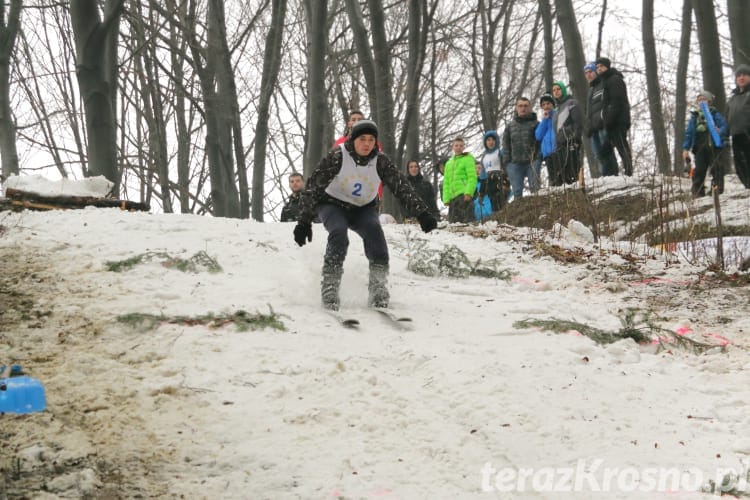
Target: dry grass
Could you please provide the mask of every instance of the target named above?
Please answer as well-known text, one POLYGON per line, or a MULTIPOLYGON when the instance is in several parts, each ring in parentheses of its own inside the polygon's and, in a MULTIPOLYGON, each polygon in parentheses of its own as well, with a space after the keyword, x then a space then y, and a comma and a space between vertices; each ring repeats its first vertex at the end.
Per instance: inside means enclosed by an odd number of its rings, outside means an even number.
MULTIPOLYGON (((644 242, 650 245, 659 245, 717 237, 716 228, 711 224, 695 221, 696 216, 712 210, 709 205, 698 207, 690 206, 690 196, 684 192, 670 191, 669 186, 646 186, 639 190, 620 194, 604 193, 590 195, 573 188, 525 197, 515 201, 491 217, 502 224, 550 230, 557 224, 566 226, 571 219, 576 219, 591 228, 596 237, 613 237, 618 231, 618 239, 644 242)), ((724 225, 723 236, 750 236, 750 225, 730 226, 724 225)))

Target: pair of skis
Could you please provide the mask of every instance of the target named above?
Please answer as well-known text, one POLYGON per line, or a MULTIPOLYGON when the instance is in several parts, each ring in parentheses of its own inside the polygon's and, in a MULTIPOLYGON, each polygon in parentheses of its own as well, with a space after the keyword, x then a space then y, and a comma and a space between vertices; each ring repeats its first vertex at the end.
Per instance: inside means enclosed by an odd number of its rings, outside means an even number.
MULTIPOLYGON (((410 317, 400 316, 387 309, 381 308, 370 308, 370 310, 379 314, 380 316, 394 327, 400 330, 407 330, 411 329, 412 320, 410 317)), ((346 328, 353 329, 358 329, 360 326, 360 322, 358 319, 351 316, 345 315, 337 311, 328 311, 330 315, 336 319, 339 323, 346 328)))

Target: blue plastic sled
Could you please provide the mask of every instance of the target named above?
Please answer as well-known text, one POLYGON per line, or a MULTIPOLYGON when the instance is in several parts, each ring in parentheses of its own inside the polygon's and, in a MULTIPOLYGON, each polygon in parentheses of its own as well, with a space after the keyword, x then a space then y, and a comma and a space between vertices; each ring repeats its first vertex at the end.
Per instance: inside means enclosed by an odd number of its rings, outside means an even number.
POLYGON ((722 141, 717 129, 714 119, 710 111, 706 101, 701 101, 700 106, 703 113, 705 117, 708 127, 712 139, 715 147, 720 148, 722 147, 722 141))

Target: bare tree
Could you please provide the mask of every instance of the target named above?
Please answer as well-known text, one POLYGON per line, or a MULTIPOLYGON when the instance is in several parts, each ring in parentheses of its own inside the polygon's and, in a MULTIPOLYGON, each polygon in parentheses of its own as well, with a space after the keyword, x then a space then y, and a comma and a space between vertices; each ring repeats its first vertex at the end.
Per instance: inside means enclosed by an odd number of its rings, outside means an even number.
MULTIPOLYGON (((572 93, 580 103, 587 102, 587 92, 589 87, 582 70, 585 62, 583 47, 574 9, 571 0, 555 0, 557 22, 564 41, 566 58, 566 63, 572 84, 571 89, 572 93)), ((597 178, 600 174, 588 141, 584 141, 584 149, 588 160, 590 176, 597 178)))
POLYGON ((554 69, 553 64, 554 51, 553 44, 552 13, 551 5, 549 0, 538 0, 542 19, 544 46, 544 59, 543 74, 545 85, 545 89, 551 89, 554 77, 553 74, 554 69))
POLYGON ((119 195, 120 173, 117 167, 116 111, 117 81, 117 46, 119 31, 119 21, 124 0, 105 0, 104 17, 100 17, 98 0, 70 0, 71 20, 76 46, 77 78, 84 105, 88 140, 88 174, 92 176, 101 175, 114 183, 113 192, 119 195))
POLYGON ((328 121, 329 111, 325 82, 326 56, 329 26, 328 19, 328 0, 319 0, 315 2, 311 0, 303 0, 304 8, 307 22, 308 42, 308 51, 307 62, 308 74, 307 85, 308 89, 305 151, 304 162, 305 175, 309 176, 314 166, 316 166, 328 146, 321 121, 328 121))
MULTIPOLYGON (((158 31, 158 27, 152 27, 154 11, 150 9, 146 12, 142 3, 134 3, 132 15, 128 16, 130 23, 132 36, 130 41, 131 47, 133 69, 132 73, 137 80, 131 83, 133 88, 137 90, 133 99, 141 98, 132 104, 137 117, 136 123, 139 128, 142 122, 146 127, 147 141, 136 140, 138 163, 144 162, 143 175, 146 179, 146 192, 142 194, 141 199, 150 204, 152 195, 156 192, 165 213, 173 212, 171 195, 168 150, 169 139, 167 129, 167 119, 170 114, 165 111, 172 100, 170 95, 166 95, 161 83, 164 79, 161 75, 161 70, 158 64, 159 59, 158 46, 149 39, 149 33, 158 31), (157 185, 159 190, 155 191, 157 185)), ((124 93, 122 101, 130 101, 129 93, 124 93)), ((123 122, 122 127, 127 128, 123 122)))
POLYGON ((206 152, 210 175, 212 211, 214 215, 224 217, 240 217, 242 213, 240 208, 239 195, 235 179, 236 175, 232 145, 233 117, 230 88, 226 78, 231 76, 231 68, 227 68, 228 49, 223 0, 209 0, 206 13, 207 21, 206 47, 201 47, 197 31, 197 6, 195 0, 190 0, 185 18, 180 20, 182 26, 186 29, 192 56, 191 60, 195 71, 199 79, 203 96, 204 108, 206 152))
POLYGON ((692 5, 695 16, 701 56, 703 80, 704 87, 716 96, 713 104, 720 112, 724 112, 724 105, 726 98, 723 81, 722 60, 717 26, 713 3, 699 0, 692 0, 692 5))
POLYGON ((747 26, 750 26, 750 4, 745 0, 727 0, 728 18, 732 44, 733 61, 735 66, 741 64, 750 64, 750 31, 747 26))
POLYGON ((607 0, 602 0, 602 5, 600 17, 597 34, 597 40, 595 52, 595 59, 601 56, 603 34, 607 12, 607 0))
POLYGON ((674 172, 679 173, 682 169, 682 147, 685 131, 686 107, 686 83, 690 51, 692 27, 692 9, 690 0, 684 0, 682 11, 680 44, 678 50, 678 60, 676 72, 675 103, 675 118, 674 123, 675 145, 673 149, 673 164, 674 172))
POLYGON ((408 51, 406 91, 406 110, 402 126, 402 133, 398 143, 396 159, 403 160, 405 148, 407 161, 411 159, 418 159, 420 155, 419 141, 421 136, 419 115, 420 101, 420 88, 421 76, 426 54, 428 38, 438 1, 432 0, 431 6, 424 0, 409 0, 408 51))
MULTIPOLYGON (((400 159, 395 157, 395 126, 390 57, 390 48, 385 31, 385 17, 381 0, 367 0, 370 16, 370 30, 366 28, 362 12, 358 0, 346 0, 346 7, 354 38, 355 45, 365 82, 371 109, 379 131, 378 138, 383 147, 384 152, 392 156, 396 164, 400 163, 400 159), (372 45, 369 43, 372 36, 372 45)), ((388 189, 384 189, 383 211, 398 217, 401 212, 398 203, 388 189)))
POLYGON ((262 73, 260 100, 259 104, 255 140, 253 180, 252 216, 255 220, 263 221, 263 212, 265 169, 265 157, 267 148, 269 107, 278 76, 281 60, 281 51, 286 5, 286 0, 273 0, 271 24, 267 40, 262 73))
POLYGON ((472 66, 476 89, 478 104, 481 114, 482 130, 496 129, 498 123, 499 107, 499 83, 498 72, 502 70, 501 59, 505 54, 507 39, 507 32, 505 28, 500 34, 504 40, 499 44, 497 40, 500 21, 504 19, 506 28, 510 17, 508 11, 513 5, 512 0, 505 0, 495 9, 496 3, 479 0, 472 31, 472 66))
POLYGON ((11 0, 6 23, 5 16, 5 6, 0 4, 0 155, 2 162, 2 178, 6 178, 10 175, 18 175, 19 171, 18 156, 16 145, 16 125, 10 105, 10 66, 17 36, 19 29, 22 0, 11 0))
MULTIPOLYGON (((170 50, 170 58, 172 78, 174 82, 175 94, 174 98, 176 147, 177 195, 181 213, 191 213, 190 198, 190 159, 191 153, 190 128, 188 124, 188 94, 185 84, 185 77, 183 67, 187 65, 186 59, 188 38, 182 35, 175 22, 169 22, 168 38, 175 49, 170 50)), ((187 14, 187 2, 181 2, 177 4, 175 0, 166 0, 167 10, 176 14, 177 19, 185 19, 187 14)), ((158 8, 159 0, 150 0, 151 8, 158 8)))
POLYGON ((23 20, 34 23, 34 30, 20 30, 14 68, 14 77, 22 97, 22 102, 15 106, 17 125, 17 142, 22 143, 26 152, 32 152, 35 158, 44 157, 49 159, 48 167, 53 167, 61 177, 66 178, 70 172, 80 171, 82 175, 88 176, 86 147, 81 96, 76 90, 75 54, 69 9, 65 6, 57 6, 52 8, 27 11, 23 20))
POLYGON ((653 0, 643 0, 642 7, 642 29, 643 45, 648 93, 648 101, 651 118, 651 127, 653 131, 657 167, 660 173, 667 174, 671 172, 669 151, 662 107, 654 33, 654 9, 653 0))

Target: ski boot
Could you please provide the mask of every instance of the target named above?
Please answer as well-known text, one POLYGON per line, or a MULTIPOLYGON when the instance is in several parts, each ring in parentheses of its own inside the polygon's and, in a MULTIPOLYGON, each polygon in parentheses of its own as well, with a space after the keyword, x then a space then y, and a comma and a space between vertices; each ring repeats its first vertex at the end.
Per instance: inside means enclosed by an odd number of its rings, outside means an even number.
POLYGON ((369 294, 368 301, 368 306, 375 308, 387 308, 389 304, 389 293, 387 287, 387 280, 389 268, 388 264, 381 264, 371 262, 369 266, 369 281, 368 290, 369 294))
POLYGON ((322 272, 321 287, 321 296, 323 307, 330 310, 338 311, 340 306, 340 301, 339 290, 343 272, 343 267, 340 265, 332 265, 324 264, 322 272))

